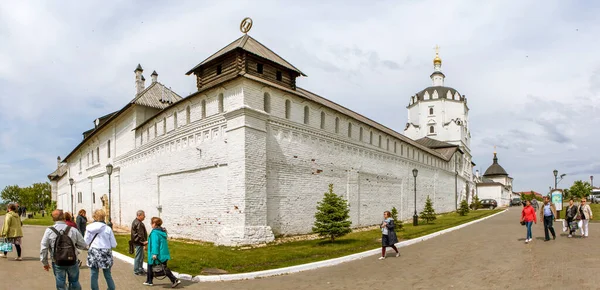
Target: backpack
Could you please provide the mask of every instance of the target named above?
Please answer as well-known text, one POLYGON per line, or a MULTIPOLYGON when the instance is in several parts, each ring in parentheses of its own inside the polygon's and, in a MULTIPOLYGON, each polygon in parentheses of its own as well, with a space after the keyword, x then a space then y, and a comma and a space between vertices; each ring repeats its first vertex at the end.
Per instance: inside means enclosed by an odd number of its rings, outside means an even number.
POLYGON ((72 227, 68 226, 64 231, 58 231, 53 227, 49 227, 57 236, 54 244, 53 255, 54 260, 57 266, 71 266, 76 265, 78 260, 75 246, 72 240, 68 235, 71 228, 72 227))

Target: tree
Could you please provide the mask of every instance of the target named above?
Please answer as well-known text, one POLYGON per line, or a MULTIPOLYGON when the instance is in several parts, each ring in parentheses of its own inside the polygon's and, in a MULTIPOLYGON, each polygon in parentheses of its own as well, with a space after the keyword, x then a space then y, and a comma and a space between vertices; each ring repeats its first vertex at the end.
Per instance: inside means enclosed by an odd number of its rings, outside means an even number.
POLYGON ((398 220, 398 212, 396 208, 394 206, 391 211, 391 218, 393 219, 395 227, 395 230, 398 231, 402 229, 403 228, 403 224, 401 220, 398 220))
POLYGON ((460 204, 460 206, 458 210, 456 211, 458 212, 460 216, 464 216, 469 213, 469 206, 467 200, 462 200, 460 204))
POLYGON ((478 197, 478 195, 474 195, 472 202, 470 206, 472 210, 476 210, 480 208, 481 207, 481 203, 478 197))
POLYGON ((581 198, 589 196, 591 194, 592 188, 589 182, 585 181, 578 180, 573 183, 573 184, 569 190, 569 192, 572 197, 581 198))
POLYGON ((6 186, 0 193, 0 198, 1 198, 5 201, 20 203, 21 201, 21 188, 17 185, 12 185, 10 186, 6 186))
POLYGON ((322 237, 329 237, 332 243, 337 238, 345 235, 351 232, 351 223, 349 213, 350 210, 347 201, 333 192, 333 184, 329 184, 329 191, 324 194, 323 200, 318 203, 317 210, 315 217, 315 222, 312 231, 322 237))
POLYGON ((33 200, 32 204, 34 209, 37 211, 45 209, 50 206, 51 200, 51 187, 50 183, 46 182, 44 183, 35 183, 31 186, 32 190, 33 200))
POLYGON ((433 204, 429 196, 427 196, 427 197, 424 209, 423 210, 420 214, 420 218, 424 220, 428 223, 436 219, 436 215, 435 211, 433 207, 433 204))

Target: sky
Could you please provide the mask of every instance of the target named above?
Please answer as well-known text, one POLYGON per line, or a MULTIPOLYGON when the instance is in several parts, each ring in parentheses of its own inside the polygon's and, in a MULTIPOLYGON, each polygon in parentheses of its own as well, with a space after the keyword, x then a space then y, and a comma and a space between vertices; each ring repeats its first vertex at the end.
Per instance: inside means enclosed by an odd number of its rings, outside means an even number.
POLYGON ((493 151, 496 145, 499 162, 514 179, 513 190, 547 192, 554 182, 553 169, 565 175, 558 188, 569 186, 576 180, 588 180, 595 174, 600 184, 599 118, 600 108, 600 22, 594 19, 600 12, 600 3, 591 1, 511 1, 255 1, 0 1, 0 188, 14 184, 22 186, 47 180, 47 175, 56 169, 56 156, 65 157, 82 139, 82 132, 92 128, 94 119, 122 108, 135 95, 134 68, 141 63, 148 84, 153 69, 159 74, 158 80, 184 97, 195 91, 195 79, 184 74, 201 61, 242 35, 239 29, 240 20, 248 16, 254 20, 249 34, 308 75, 297 80, 298 86, 330 99, 401 133, 407 121, 407 106, 410 96, 430 85, 435 45, 439 44, 446 84, 467 96, 472 139, 471 150, 476 167, 482 173, 492 163, 493 151))

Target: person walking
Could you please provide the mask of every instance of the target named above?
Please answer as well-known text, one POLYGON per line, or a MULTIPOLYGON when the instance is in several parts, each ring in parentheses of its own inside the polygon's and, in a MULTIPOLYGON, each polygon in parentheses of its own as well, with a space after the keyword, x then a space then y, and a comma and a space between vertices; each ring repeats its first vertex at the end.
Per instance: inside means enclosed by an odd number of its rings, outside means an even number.
POLYGON ((69 212, 65 212, 64 217, 65 215, 65 223, 69 226, 73 227, 73 228, 78 230, 77 224, 73 221, 74 219, 71 213, 69 212))
POLYGON ((384 219, 380 226, 382 233, 382 252, 381 256, 378 260, 382 260, 386 258, 386 248, 391 247, 396 253, 396 257, 399 257, 399 252, 395 245, 398 241, 397 236, 395 231, 395 227, 394 222, 389 211, 384 211, 384 219))
POLYGON ((145 226, 143 222, 145 218, 145 212, 142 210, 138 210, 136 214, 136 218, 133 220, 131 228, 131 242, 135 248, 134 268, 133 269, 135 275, 147 275, 143 268, 144 254, 145 248, 148 243, 147 240, 147 232, 145 226))
POLYGON ((112 290, 116 289, 114 281, 112 277, 111 270, 113 263, 112 249, 117 246, 116 240, 113 232, 111 228, 104 223, 106 215, 103 209, 99 209, 94 212, 93 216, 94 222, 90 224, 86 227, 85 241, 89 246, 87 261, 87 265, 90 269, 91 275, 91 290, 99 290, 98 279, 99 270, 102 269, 104 277, 106 281, 108 289, 112 290))
MULTIPOLYGON (((4 238, 6 243, 14 244, 17 252, 17 258, 14 259, 17 261, 23 261, 21 256, 22 252, 21 244, 22 246, 22 238, 23 236, 21 219, 17 212, 17 208, 16 204, 8 204, 8 211, 5 216, 4 224, 1 232, 0 237, 4 238)), ((2 258, 7 258, 8 252, 3 252, 2 258)))
POLYGON ((151 220, 151 224, 152 230, 149 236, 147 246, 148 250, 147 275, 147 280, 142 284, 148 286, 153 286, 153 272, 152 267, 155 265, 163 265, 165 274, 170 280, 173 288, 180 284, 180 280, 178 280, 167 266, 167 262, 171 259, 168 246, 166 229, 162 228, 163 220, 157 217, 153 217, 151 220))
POLYGON ((76 263, 69 266, 58 266, 55 255, 56 251, 55 247, 59 238, 58 234, 65 235, 71 240, 72 244, 76 249, 87 250, 87 246, 81 234, 77 231, 66 225, 63 211, 56 209, 51 214, 54 224, 52 227, 47 228, 41 241, 40 259, 42 264, 43 264, 44 270, 49 271, 50 267, 48 260, 48 253, 50 253, 52 263, 52 267, 55 278, 56 290, 66 290, 66 284, 68 278, 69 288, 67 289, 78 290, 82 288, 79 282, 79 267, 76 263))
POLYGON ((549 232, 550 232, 555 240, 556 236, 555 231, 553 225, 556 216, 556 210, 554 204, 550 202, 548 195, 543 198, 544 203, 540 210, 540 215, 543 216, 544 228, 545 237, 544 241, 550 241, 549 232))
POLYGON ((531 201, 527 200, 525 206, 522 210, 521 219, 521 223, 524 223, 526 227, 527 231, 526 236, 525 243, 528 243, 532 241, 532 232, 531 228, 533 223, 537 223, 537 219, 535 209, 531 206, 531 201))
POLYGON ((577 215, 578 208, 574 205, 574 201, 572 197, 569 201, 569 205, 566 209, 566 214, 565 218, 568 230, 569 231, 568 238, 572 238, 572 235, 575 231, 571 225, 577 215))
POLYGON ((589 233, 588 225, 589 221, 593 218, 593 214, 591 208, 586 202, 586 198, 582 198, 579 206, 577 211, 579 217, 581 221, 581 232, 582 238, 587 238, 589 233))
POLYGON ((78 215, 76 219, 76 222, 77 228, 84 237, 85 237, 85 235, 87 223, 86 211, 83 209, 81 209, 78 213, 78 215))

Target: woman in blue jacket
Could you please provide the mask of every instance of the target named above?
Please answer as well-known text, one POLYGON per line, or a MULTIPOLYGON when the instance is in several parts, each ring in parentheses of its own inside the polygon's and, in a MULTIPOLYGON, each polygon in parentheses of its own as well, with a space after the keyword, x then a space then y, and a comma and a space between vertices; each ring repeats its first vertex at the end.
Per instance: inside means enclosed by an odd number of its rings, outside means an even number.
POLYGON ((171 280, 172 288, 174 288, 181 283, 180 282, 167 267, 167 262, 171 259, 168 247, 166 229, 162 228, 163 220, 157 217, 153 217, 151 220, 151 224, 152 230, 148 238, 148 242, 147 246, 148 250, 148 254, 147 281, 143 283, 144 285, 151 286, 153 285, 153 274, 152 266, 162 264, 164 267, 166 276, 171 280))

